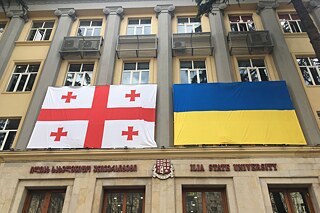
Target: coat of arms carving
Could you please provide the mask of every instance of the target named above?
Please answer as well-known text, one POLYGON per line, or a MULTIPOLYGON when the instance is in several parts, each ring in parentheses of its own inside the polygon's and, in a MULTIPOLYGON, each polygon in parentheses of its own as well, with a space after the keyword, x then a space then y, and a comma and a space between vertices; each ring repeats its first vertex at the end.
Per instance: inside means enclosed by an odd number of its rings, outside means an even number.
POLYGON ((174 171, 173 164, 171 164, 171 161, 166 159, 158 159, 160 160, 156 160, 156 163, 153 168, 153 177, 156 177, 162 180, 163 180, 174 177, 174 171))

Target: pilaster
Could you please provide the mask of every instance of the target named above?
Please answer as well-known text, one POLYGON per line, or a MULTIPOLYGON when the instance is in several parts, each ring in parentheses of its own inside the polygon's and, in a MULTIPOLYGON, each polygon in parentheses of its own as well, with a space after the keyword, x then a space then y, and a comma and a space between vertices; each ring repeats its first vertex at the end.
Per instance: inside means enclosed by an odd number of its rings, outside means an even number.
POLYGON ((286 81, 300 124, 307 142, 310 145, 314 145, 319 144, 320 132, 318 127, 308 99, 302 82, 299 75, 293 58, 287 45, 280 25, 278 21, 277 16, 275 9, 278 5, 278 2, 266 1, 260 1, 258 5, 258 11, 260 15, 265 29, 269 31, 272 37, 274 43, 274 47, 272 56, 278 72, 280 79, 286 81))
POLYGON ((224 17, 223 19, 224 14, 223 9, 224 4, 220 6, 215 6, 212 11, 213 12, 209 14, 209 18, 212 38, 213 38, 214 48, 216 50, 214 55, 215 59, 216 69, 217 74, 218 82, 231 82, 234 80, 233 77, 230 57, 228 44, 227 41, 227 36, 224 23, 224 17))
POLYGON ((7 27, 0 40, 0 78, 1 78, 4 72, 12 53, 15 46, 15 42, 19 37, 24 25, 28 20, 27 14, 23 13, 23 11, 19 10, 15 10, 7 12, 7 17, 11 19, 7 27))
POLYGON ((27 145, 33 130, 36 120, 47 90, 48 86, 52 86, 55 85, 56 79, 60 69, 60 65, 62 60, 59 53, 60 48, 63 41, 64 37, 69 35, 70 29, 73 23, 76 18, 76 11, 72 8, 59 8, 53 13, 59 18, 55 34, 52 40, 50 48, 45 62, 39 78, 35 86, 33 95, 20 132, 18 140, 17 139, 16 149, 25 149, 27 145))
POLYGON ((158 21, 158 45, 157 68, 157 83, 158 87, 157 100, 157 106, 156 129, 156 141, 158 146, 171 147, 173 146, 173 115, 172 92, 173 77, 172 62, 172 43, 171 39, 172 35, 172 25, 171 20, 174 14, 173 13, 175 9, 174 5, 157 5, 154 9, 157 15, 158 21))
POLYGON ((114 7, 107 7, 103 9, 103 11, 107 18, 106 28, 104 34, 104 44, 102 47, 102 52, 99 64, 97 71, 96 85, 101 85, 112 84, 113 82, 116 52, 116 47, 120 26, 121 19, 123 15, 124 9, 120 6, 116 6, 114 7))

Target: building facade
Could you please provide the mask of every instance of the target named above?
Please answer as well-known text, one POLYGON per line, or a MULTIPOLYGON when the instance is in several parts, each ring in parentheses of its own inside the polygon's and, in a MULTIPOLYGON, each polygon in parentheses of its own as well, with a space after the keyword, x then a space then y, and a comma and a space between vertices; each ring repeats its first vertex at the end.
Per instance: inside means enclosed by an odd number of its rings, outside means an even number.
MULTIPOLYGON (((13 5, 7 13, 0 12, 0 212, 153 212, 228 212, 232 213, 281 212, 320 212, 320 63, 316 58, 308 37, 292 5, 284 1, 244 1, 240 6, 235 2, 214 7, 213 13, 196 18, 197 9, 193 0, 175 0, 155 1, 149 0, 97 1, 49 1, 29 0, 29 12, 24 13, 13 5), (255 81, 286 81, 307 145, 301 146, 284 144, 276 145, 206 145, 180 146, 174 145, 174 126, 172 84, 255 81), (86 86, 91 85, 146 84, 158 84, 155 138, 158 148, 148 149, 53 149, 33 150, 26 149, 48 86, 86 86)), ((318 0, 304 2, 316 26, 320 29, 320 4, 318 0)))

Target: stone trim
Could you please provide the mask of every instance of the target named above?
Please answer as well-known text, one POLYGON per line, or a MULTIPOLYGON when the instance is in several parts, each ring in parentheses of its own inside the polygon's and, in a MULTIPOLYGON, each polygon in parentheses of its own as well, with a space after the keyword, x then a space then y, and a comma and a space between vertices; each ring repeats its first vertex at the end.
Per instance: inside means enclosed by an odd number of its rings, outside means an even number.
POLYGON ((257 5, 257 9, 256 13, 259 14, 260 14, 261 10, 266 9, 275 9, 279 7, 279 2, 276 0, 274 2, 270 1, 259 1, 257 5))
POLYGON ((26 23, 28 20, 27 12, 23 12, 22 10, 11 10, 13 11, 8 11, 6 14, 7 17, 11 19, 14 18, 20 18, 24 20, 26 23))
POLYGON ((320 0, 311 0, 311 1, 307 3, 306 7, 308 10, 308 12, 311 12, 317 8, 320 8, 320 0))
POLYGON ((111 15, 117 15, 121 18, 122 18, 124 14, 124 10, 121 6, 118 6, 114 7, 105 7, 103 10, 103 12, 106 16, 111 15))
POLYGON ((54 15, 58 17, 64 16, 68 16, 73 19, 74 22, 77 19, 76 14, 76 13, 75 9, 71 8, 59 8, 54 11, 54 15))
POLYGON ((155 13, 156 11, 156 15, 157 19, 159 15, 161 13, 168 13, 168 14, 172 16, 170 17, 174 17, 174 14, 175 6, 171 4, 169 5, 158 5, 155 7, 154 8, 155 13))

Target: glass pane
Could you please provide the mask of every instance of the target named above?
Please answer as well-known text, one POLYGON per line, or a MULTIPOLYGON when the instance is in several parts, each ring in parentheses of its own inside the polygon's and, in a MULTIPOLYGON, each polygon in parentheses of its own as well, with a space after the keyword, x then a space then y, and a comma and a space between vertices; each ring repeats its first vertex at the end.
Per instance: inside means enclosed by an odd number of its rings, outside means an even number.
POLYGON ((238 63, 239 67, 251 67, 250 60, 243 59, 245 60, 238 60, 238 63))
POLYGON ((206 70, 200 70, 199 73, 200 83, 207 83, 207 79, 206 70))
POLYGON ((122 76, 122 80, 121 83, 124 84, 130 84, 130 72, 123 72, 122 76))
POLYGON ((23 91, 23 89, 26 83, 26 81, 28 77, 28 75, 21 75, 20 81, 18 82, 18 86, 16 91, 23 91))
POLYGON ((206 192, 206 203, 207 213, 222 213, 224 212, 223 205, 222 196, 221 192, 206 192))
POLYGON ((30 32, 27 40, 32 41, 33 40, 37 30, 30 30, 30 32))
POLYGON ((294 20, 300 20, 299 16, 296 14, 289 14, 291 15, 291 19, 294 20))
MULTIPOLYGON (((8 130, 17 130, 20 122, 20 119, 8 119, 8 121, 5 129, 8 130)), ((1 130, 1 126, 0 124, 0 128, 1 130)))
POLYGON ((320 85, 320 76, 316 68, 310 68, 310 71, 314 81, 316 85, 320 85))
POLYGON ((69 71, 74 72, 80 72, 81 66, 81 64, 70 64, 69 69, 69 71))
POLYGON ((44 40, 49 40, 52 30, 51 29, 47 29, 44 37, 44 40))
POLYGON ((252 59, 252 63, 253 67, 265 67, 264 60, 262 59, 252 59))
POLYGON ((27 212, 30 213, 41 213, 41 208, 44 202, 45 193, 43 192, 39 192, 33 191, 35 192, 30 192, 31 196, 31 199, 29 208, 27 212))
POLYGON ((89 73, 85 73, 83 84, 83 86, 89 86, 91 84, 92 74, 91 72, 87 72, 89 73))
POLYGON ((254 23, 249 23, 247 24, 248 26, 249 31, 255 31, 255 27, 254 23))
POLYGON ((195 30, 193 31, 198 32, 202 32, 202 30, 201 25, 195 25, 195 30))
POLYGON ((29 72, 38 72, 40 65, 36 64, 32 65, 29 65, 28 73, 29 72))
POLYGON ((190 75, 191 83, 198 83, 197 71, 190 71, 190 75))
POLYGON ((285 200, 284 193, 282 192, 270 192, 270 198, 272 206, 273 212, 276 213, 288 213, 288 209, 286 205, 285 200))
POLYGON ((123 198, 124 194, 122 193, 108 193, 107 196, 107 207, 106 212, 109 213, 123 213, 122 210, 123 202, 123 198))
POLYGON ((205 68, 205 62, 203 61, 194 61, 194 66, 195 70, 197 68, 205 68))
POLYGON ((128 35, 133 35, 134 33, 134 27, 129 27, 128 25, 127 34, 128 35))
POLYGON ((180 68, 187 68, 192 69, 192 62, 190 61, 180 61, 180 68))
POLYGON ((141 70, 148 70, 149 68, 149 63, 147 62, 139 62, 138 64, 138 68, 136 69, 141 70))
POLYGON ((297 21, 298 25, 300 26, 301 32, 306 32, 306 28, 304 26, 301 21, 297 21))
POLYGON ((80 36, 83 36, 85 32, 85 28, 79 28, 78 30, 78 34, 76 35, 80 36))
POLYGON ((83 64, 82 71, 93 71, 94 65, 95 64, 83 64))
POLYGON ((288 14, 279 14, 278 17, 279 15, 279 19, 288 20, 290 20, 290 18, 288 14))
POLYGON ((240 17, 238 16, 229 16, 229 21, 232 22, 239 22, 240 21, 240 17))
POLYGON ((289 193, 292 202, 294 213, 308 213, 310 212, 308 208, 308 206, 306 200, 304 196, 301 192, 290 192, 290 195, 289 193))
POLYGON ((235 32, 239 31, 238 28, 237 24, 231 24, 230 27, 231 27, 231 31, 235 32))
POLYGON ((185 32, 185 28, 184 25, 178 25, 178 33, 184 33, 185 32))
POLYGON ((283 21, 282 23, 281 21, 281 25, 285 33, 290 33, 291 32, 289 24, 287 21, 283 21))
POLYGON ((65 83, 65 86, 72 86, 73 79, 74 77, 74 73, 68 73, 67 76, 65 83))
POLYGON ((51 196, 48 208, 48 213, 61 213, 62 211, 64 201, 65 193, 63 192, 54 192, 50 194, 52 195, 51 196))
POLYGON ((38 29, 36 32, 35 36, 33 40, 35 41, 39 41, 43 40, 44 34, 45 34, 45 30, 43 29, 38 29))
POLYGON ((249 80, 248 73, 246 68, 240 68, 239 70, 242 83, 243 82, 248 82, 249 80))
POLYGON ((124 70, 135 70, 136 68, 136 63, 125 63, 124 66, 124 70))
POLYGON ((26 70, 28 65, 17 65, 15 69, 14 73, 24 73, 26 70))
POLYGON ((142 27, 136 27, 136 35, 141 35, 142 33, 142 27))
POLYGON ((0 119, 0 130, 4 130, 6 123, 7 119, 0 119))
POLYGON ((300 32, 300 30, 296 21, 290 21, 290 23, 289 21, 292 32, 300 32))
POLYGON ((180 83, 185 84, 189 83, 188 82, 188 71, 186 70, 181 70, 180 73, 180 83))
POLYGON ((256 69, 252 69, 248 72, 250 72, 251 80, 252 81, 259 81, 257 71, 256 69))
POLYGON ((193 26, 191 25, 186 25, 186 32, 188 33, 192 33, 193 31, 193 26))
POLYGON ((178 23, 188 23, 188 18, 178 18, 178 23))
POLYGON ((44 28, 53 28, 54 22, 47 22, 44 24, 44 28))
POLYGON ((151 24, 151 19, 142 19, 141 22, 141 24, 151 24))
POLYGON ((143 193, 127 193, 126 211, 128 213, 142 213, 143 203, 144 198, 143 193))
POLYGON ((34 22, 32 26, 32 28, 42 28, 43 24, 43 22, 34 22))
POLYGON ((86 30, 85 36, 92 36, 93 32, 93 29, 91 28, 87 28, 87 32, 86 30))
POLYGON ((28 80, 27 87, 26 85, 25 91, 31 91, 33 87, 36 77, 36 74, 31 74, 28 80))
POLYGON ((82 86, 83 74, 84 73, 78 73, 77 72, 75 81, 74 86, 82 86))
POLYGON ((145 84, 149 82, 149 72, 142 72, 141 75, 141 83, 145 84))
POLYGON ((4 139, 6 135, 6 133, 4 132, 0 132, 0 150, 3 150, 1 149, 3 142, 4 144, 4 139))
POLYGON ((6 139, 5 146, 4 144, 3 150, 8 150, 10 149, 15 137, 16 133, 16 131, 10 131, 6 139))
POLYGON ((141 73, 137 72, 133 72, 132 79, 132 84, 138 84, 139 82, 139 74, 141 73))
POLYGON ((200 18, 194 17, 195 18, 190 18, 190 22, 195 22, 193 23, 199 22, 200 23, 201 22, 200 18))
POLYGON ((92 26, 102 26, 102 21, 100 20, 98 21, 92 21, 92 26))
POLYGON ((93 34, 93 36, 100 36, 101 29, 99 28, 95 28, 93 34))
POLYGON ((80 21, 80 26, 90 26, 90 21, 80 21))
POLYGON ((128 23, 130 25, 138 25, 139 23, 139 19, 130 19, 128 23))
POLYGON ((12 76, 12 77, 10 81, 9 85, 7 89, 8 92, 12 92, 14 89, 16 85, 18 77, 20 76, 16 74, 15 74, 13 75, 12 76))
POLYGON ((247 24, 245 23, 240 23, 238 24, 239 26, 239 31, 248 31, 247 26, 247 24))
POLYGON ((316 58, 310 58, 312 65, 317 66, 319 66, 320 68, 320 61, 316 58))
POLYGON ((186 196, 185 200, 186 204, 186 212, 191 213, 189 212, 198 213, 203 213, 202 195, 202 193, 200 192, 186 192, 186 196))
POLYGON ((252 16, 241 16, 242 20, 245 22, 253 22, 252 16))
POLYGON ((309 73, 306 67, 300 67, 300 69, 304 78, 306 86, 307 85, 313 85, 313 83, 309 73))
POLYGON ((261 81, 269 81, 268 75, 267 74, 267 70, 265 68, 261 68, 260 67, 259 72, 261 79, 261 81))
POLYGON ((306 66, 310 65, 308 58, 297 58, 298 65, 301 66, 306 66))
POLYGON ((151 34, 151 26, 145 26, 144 29, 144 34, 151 34))

